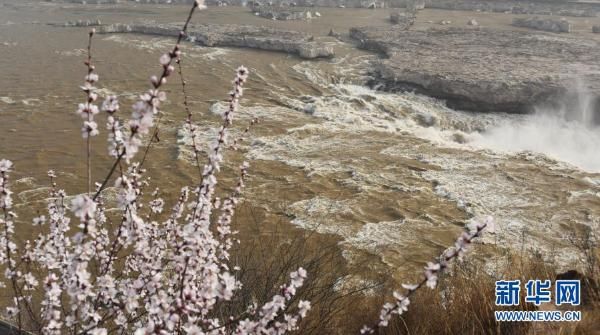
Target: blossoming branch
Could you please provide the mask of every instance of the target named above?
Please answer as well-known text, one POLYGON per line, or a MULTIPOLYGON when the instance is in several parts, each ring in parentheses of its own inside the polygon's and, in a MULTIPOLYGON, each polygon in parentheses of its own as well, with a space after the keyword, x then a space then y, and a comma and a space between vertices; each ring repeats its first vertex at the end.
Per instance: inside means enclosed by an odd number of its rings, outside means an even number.
POLYGON ((394 314, 401 315, 408 310, 410 302, 410 297, 421 288, 426 286, 432 289, 436 288, 438 281, 438 275, 449 266, 449 262, 456 258, 461 258, 467 250, 468 246, 477 238, 483 234, 484 228, 491 232, 495 230, 493 219, 489 217, 483 222, 473 221, 466 226, 468 232, 463 232, 457 239, 453 247, 446 249, 435 262, 428 262, 424 270, 422 280, 415 284, 401 284, 405 291, 404 295, 398 292, 392 293, 395 299, 395 303, 388 303, 384 304, 380 312, 379 322, 371 326, 364 326, 361 330, 361 334, 373 334, 380 328, 386 327, 394 314))
MULTIPOLYGON (((210 152, 199 181, 183 186, 166 219, 160 221, 167 200, 161 198, 158 188, 146 196, 149 179, 141 161, 134 161, 144 136, 149 133, 166 95, 161 89, 174 70, 171 62, 181 60, 180 43, 195 10, 204 8, 203 1, 195 1, 174 48, 159 59, 162 70, 161 75, 150 77, 151 87, 134 105, 130 120, 122 122, 119 118, 120 104, 116 96, 107 96, 101 108, 107 114, 108 154, 116 160, 103 182, 97 185, 94 197, 90 195, 91 183, 87 193, 69 197, 64 190, 59 189, 54 171, 49 171, 50 191, 46 214, 33 219, 33 225, 42 227, 35 241, 27 241, 19 247, 14 238, 14 217, 9 179, 14 164, 6 159, 0 161, 0 207, 4 216, 0 219, 0 264, 8 268, 4 275, 13 291, 13 303, 5 310, 18 329, 41 334, 88 334, 99 335, 117 333, 140 334, 225 334, 233 330, 238 334, 282 333, 296 329, 311 307, 310 302, 301 300, 294 306, 289 305, 308 275, 302 267, 291 273, 289 283, 281 286, 278 293, 262 306, 252 305, 241 315, 222 315, 215 311, 222 302, 231 301, 242 287, 229 265, 229 252, 234 243, 231 222, 245 186, 249 165, 246 161, 240 166, 238 182, 230 195, 221 202, 216 195, 216 186, 225 148, 235 145, 228 138, 228 129, 232 126, 249 72, 245 67, 238 68, 229 97, 229 108, 225 113, 217 136, 210 145, 210 152), (119 174, 115 181, 117 215, 109 213, 102 191, 117 170, 119 174), (32 294, 39 290, 44 293, 41 299, 32 294), (122 157, 129 166, 123 167, 122 157)), ((84 117, 83 135, 88 144, 88 167, 90 161, 89 138, 99 133, 94 117, 98 112, 95 83, 99 80, 91 60, 92 31, 89 35, 87 66, 88 70, 83 88, 88 98, 77 111, 84 117)))

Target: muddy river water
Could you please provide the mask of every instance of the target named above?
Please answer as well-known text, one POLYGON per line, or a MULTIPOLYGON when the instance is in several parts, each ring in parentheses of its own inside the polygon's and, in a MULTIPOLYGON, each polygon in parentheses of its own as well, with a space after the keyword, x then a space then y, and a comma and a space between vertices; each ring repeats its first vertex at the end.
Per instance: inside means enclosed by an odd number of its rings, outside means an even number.
MULTIPOLYGON (((578 266, 582 260, 567 238, 572 231, 598 230, 600 211, 600 129, 586 123, 584 118, 568 121, 560 115, 586 112, 582 101, 581 111, 539 112, 535 115, 477 114, 448 109, 442 101, 411 93, 393 94, 376 91, 364 86, 368 75, 368 62, 379 57, 327 36, 330 29, 345 33, 352 26, 371 24, 386 26, 387 10, 321 9, 322 17, 312 21, 276 22, 257 17, 243 8, 211 8, 195 16, 194 22, 261 24, 306 31, 334 47, 337 55, 334 59, 308 61, 281 53, 231 48, 207 48, 185 43, 184 67, 192 109, 203 139, 213 136, 235 68, 243 63, 252 73, 235 124, 238 134, 254 116, 261 120, 231 159, 222 176, 232 175, 232 169, 245 158, 252 165, 244 205, 263 210, 265 223, 284 222, 282 230, 309 229, 335 237, 349 262, 358 254, 366 254, 393 268, 397 277, 421 265, 453 242, 466 220, 491 215, 496 221, 496 233, 483 239, 490 249, 536 250, 565 267, 578 266)), ((81 119, 74 111, 84 96, 78 88, 83 82, 87 28, 68 28, 46 25, 80 19, 99 19, 103 22, 179 22, 186 16, 187 6, 121 4, 115 7, 20 1, 0 1, 0 157, 15 161, 15 200, 21 213, 47 197, 47 169, 57 170, 60 185, 73 195, 85 190, 85 144, 81 137, 81 119)), ((159 71, 158 57, 172 46, 172 39, 128 34, 95 36, 94 54, 102 94, 119 94, 124 118, 135 98, 148 87, 148 78, 159 71)), ((191 157, 189 136, 182 129, 185 119, 179 82, 173 77, 166 87, 169 101, 165 102, 159 142, 152 147, 146 168, 153 179, 166 193, 173 193, 197 176, 191 157)), ((93 141, 93 179, 101 180, 110 166, 105 139, 104 129, 93 141)), ((30 238, 25 215, 21 216, 20 238, 30 238)))

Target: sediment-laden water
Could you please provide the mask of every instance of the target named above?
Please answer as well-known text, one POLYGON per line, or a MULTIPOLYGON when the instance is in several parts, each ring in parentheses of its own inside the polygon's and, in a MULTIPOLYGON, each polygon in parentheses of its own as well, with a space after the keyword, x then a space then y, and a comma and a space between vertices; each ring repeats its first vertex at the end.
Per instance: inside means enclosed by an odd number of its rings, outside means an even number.
MULTIPOLYGON (((391 266, 399 277, 450 246, 466 220, 492 215, 496 221, 496 232, 483 239, 486 244, 518 251, 536 250, 565 267, 576 267, 581 261, 569 238, 571 232, 586 229, 599 230, 600 204, 600 131, 584 117, 569 117, 585 113, 585 102, 578 111, 539 110, 536 115, 480 114, 451 110, 441 101, 412 93, 390 94, 366 88, 368 61, 379 57, 325 36, 331 27, 341 32, 352 24, 385 24, 386 11, 323 9, 323 18, 308 22, 273 22, 257 17, 239 8, 211 9, 195 17, 200 22, 258 23, 308 31, 335 47, 338 56, 330 60, 306 61, 280 53, 241 49, 205 48, 186 44, 183 64, 191 103, 202 140, 213 136, 235 68, 243 63, 252 73, 233 132, 238 134, 253 117, 261 120, 237 153, 228 153, 231 162, 222 174, 232 176, 233 168, 245 158, 252 164, 245 205, 267 212, 265 226, 285 219, 285 229, 305 228, 337 237, 349 262, 357 254, 367 254, 391 266)), ((130 22, 138 20, 181 21, 188 9, 184 6, 133 5, 105 6, 82 6, 51 3, 9 2, 0 6, 0 157, 15 161, 18 210, 24 211, 47 195, 45 172, 50 168, 59 172, 59 182, 71 195, 85 190, 84 142, 80 136, 81 118, 75 114, 76 104, 85 97, 78 89, 83 80, 87 28, 55 28, 45 23, 81 19, 100 19, 105 22, 130 22)), ((122 117, 129 116, 128 106, 148 87, 148 78, 159 71, 158 57, 174 43, 171 39, 125 34, 95 36, 94 51, 102 94, 116 93, 121 97, 122 117)), ((166 87, 168 95, 158 141, 151 149, 147 171, 164 191, 172 195, 198 175, 191 156, 189 135, 182 128, 185 117, 179 83, 175 75, 166 87)), ((103 132, 93 143, 93 178, 101 180, 110 166, 103 132)), ((31 235, 24 221, 19 233, 23 240, 31 235)))

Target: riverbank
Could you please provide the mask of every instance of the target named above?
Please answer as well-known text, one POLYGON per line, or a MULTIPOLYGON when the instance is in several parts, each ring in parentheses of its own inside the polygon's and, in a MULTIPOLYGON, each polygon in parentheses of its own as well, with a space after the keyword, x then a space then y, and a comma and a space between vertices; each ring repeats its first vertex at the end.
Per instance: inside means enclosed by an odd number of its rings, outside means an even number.
MULTIPOLYGON (((211 47, 242 47, 263 50, 284 52, 297 55, 302 58, 308 59, 323 58, 330 58, 334 56, 333 48, 323 43, 314 41, 314 37, 308 34, 300 32, 256 26, 231 24, 227 25, 212 25, 190 25, 187 34, 187 39, 198 44, 211 47)), ((165 24, 161 25, 151 24, 113 24, 98 27, 97 32, 101 34, 129 33, 177 37, 180 32, 180 25, 174 24, 165 24)))
MULTIPOLYGON (((400 25, 390 22, 389 16, 399 10, 359 11, 356 22, 339 24, 343 9, 322 8, 323 17, 317 20, 297 22, 276 22, 255 16, 245 8, 214 9, 216 13, 207 18, 208 23, 192 25, 188 39, 205 46, 242 47, 282 52, 299 56, 304 59, 332 58, 340 49, 341 44, 353 45, 382 55, 381 59, 371 62, 368 69, 372 77, 368 85, 389 91, 409 90, 444 100, 453 108, 479 112, 529 113, 541 105, 556 105, 572 98, 571 88, 578 82, 578 87, 595 96, 600 94, 600 66, 593 56, 600 51, 600 36, 590 33, 595 22, 584 18, 569 18, 573 28, 570 33, 563 35, 532 30, 512 25, 514 20, 529 16, 498 13, 479 13, 432 10, 419 11, 414 25, 400 25), (226 15, 240 11, 240 24, 224 24, 226 15), (447 19, 436 21, 445 15, 447 19)), ((116 22, 98 27, 99 33, 128 33, 164 36, 178 36, 178 25, 174 23, 134 23, 126 24, 116 22)))
POLYGON ((523 31, 499 30, 490 28, 468 27, 433 28, 426 30, 404 30, 393 27, 387 28, 362 27, 350 29, 350 36, 363 48, 381 53, 384 58, 373 63, 371 86, 375 86, 388 91, 413 90, 426 95, 446 100, 451 108, 483 112, 529 113, 536 107, 546 104, 556 105, 565 102, 565 98, 578 81, 584 82, 584 91, 600 96, 600 66, 595 55, 600 54, 600 43, 596 40, 564 35, 523 31))

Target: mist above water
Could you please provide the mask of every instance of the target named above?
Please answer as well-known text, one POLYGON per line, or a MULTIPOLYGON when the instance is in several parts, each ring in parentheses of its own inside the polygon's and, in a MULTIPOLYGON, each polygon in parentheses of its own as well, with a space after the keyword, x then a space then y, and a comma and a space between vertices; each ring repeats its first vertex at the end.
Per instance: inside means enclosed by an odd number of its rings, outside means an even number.
POLYGON ((565 95, 559 104, 553 106, 537 107, 534 114, 516 118, 506 119, 478 134, 472 134, 470 140, 471 144, 496 150, 511 152, 531 151, 544 154, 551 158, 568 163, 591 172, 600 172, 600 125, 598 121, 598 111, 600 105, 596 96, 585 91, 580 83, 573 91, 565 95))

